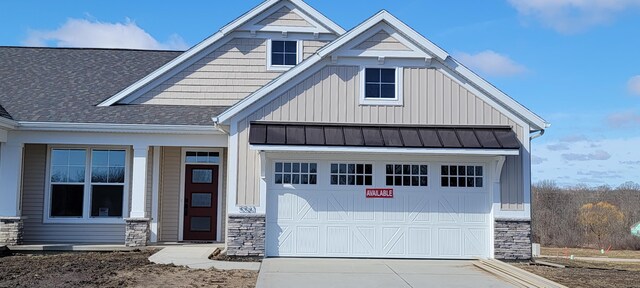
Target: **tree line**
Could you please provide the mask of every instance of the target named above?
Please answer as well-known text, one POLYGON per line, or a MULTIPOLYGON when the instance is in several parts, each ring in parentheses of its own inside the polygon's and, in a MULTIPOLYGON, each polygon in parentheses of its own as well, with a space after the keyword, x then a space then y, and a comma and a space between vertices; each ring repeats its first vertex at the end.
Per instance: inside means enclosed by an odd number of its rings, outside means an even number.
POLYGON ((559 187, 552 181, 542 181, 532 186, 532 235, 534 243, 539 243, 543 246, 560 247, 578 247, 604 249, 623 249, 640 250, 640 238, 631 234, 631 228, 640 221, 640 185, 632 182, 628 182, 616 188, 612 188, 608 186, 592 187, 583 186, 569 187, 559 187))

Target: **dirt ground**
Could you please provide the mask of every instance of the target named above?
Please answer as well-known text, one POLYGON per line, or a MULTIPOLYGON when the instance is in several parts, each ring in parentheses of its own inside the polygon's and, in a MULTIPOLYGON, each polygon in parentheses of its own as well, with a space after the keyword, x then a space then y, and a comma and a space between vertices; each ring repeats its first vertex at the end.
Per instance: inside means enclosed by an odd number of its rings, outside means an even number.
POLYGON ((147 259, 154 251, 148 251, 104 253, 74 253, 39 255, 17 255, 0 258, 0 287, 118 287, 227 287, 234 288, 255 287, 258 272, 238 270, 232 271, 202 270, 193 270, 186 268, 167 265, 159 265, 151 263, 147 259))
POLYGON ((610 287, 614 288, 631 287, 640 287, 640 263, 617 263, 577 261, 566 259, 546 258, 541 260, 548 262, 565 265, 568 268, 557 268, 542 266, 536 266, 524 264, 517 264, 518 267, 551 280, 569 287, 610 287))
POLYGON ((542 247, 541 250, 542 255, 551 256, 567 256, 572 255, 582 257, 594 257, 613 258, 636 259, 640 259, 640 251, 624 250, 617 250, 605 251, 605 254, 601 254, 600 249, 570 248, 558 248, 542 247))

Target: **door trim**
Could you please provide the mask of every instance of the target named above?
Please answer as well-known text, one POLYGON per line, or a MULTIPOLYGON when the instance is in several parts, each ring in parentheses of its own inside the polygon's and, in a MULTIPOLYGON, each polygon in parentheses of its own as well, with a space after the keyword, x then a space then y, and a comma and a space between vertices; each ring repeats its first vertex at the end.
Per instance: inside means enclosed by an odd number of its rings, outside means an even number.
POLYGON ((212 239, 217 242, 222 241, 222 195, 224 192, 222 189, 223 176, 224 158, 224 148, 197 148, 181 147, 181 157, 180 164, 181 162, 180 183, 179 218, 178 241, 184 241, 184 208, 185 186, 185 181, 186 165, 191 164, 203 165, 218 166, 218 197, 216 239, 212 239), (218 152, 220 156, 220 164, 187 163, 185 162, 187 152, 218 152))

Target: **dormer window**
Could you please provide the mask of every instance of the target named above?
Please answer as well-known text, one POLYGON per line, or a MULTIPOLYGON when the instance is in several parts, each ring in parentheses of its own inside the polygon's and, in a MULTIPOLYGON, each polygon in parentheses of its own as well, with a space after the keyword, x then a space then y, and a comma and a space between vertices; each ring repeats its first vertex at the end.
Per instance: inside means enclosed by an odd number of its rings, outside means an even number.
POLYGON ((268 68, 272 70, 286 70, 298 64, 300 56, 300 50, 298 41, 271 40, 270 42, 268 54, 269 57, 268 62, 268 68))
POLYGON ((402 68, 363 68, 361 72, 362 85, 361 100, 361 105, 402 105, 402 68))

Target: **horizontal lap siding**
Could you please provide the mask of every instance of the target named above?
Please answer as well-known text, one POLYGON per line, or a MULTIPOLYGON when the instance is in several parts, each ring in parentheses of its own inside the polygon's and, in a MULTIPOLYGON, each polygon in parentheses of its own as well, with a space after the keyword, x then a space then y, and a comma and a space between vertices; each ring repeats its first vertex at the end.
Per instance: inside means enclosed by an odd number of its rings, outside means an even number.
MULTIPOLYGON (((248 128, 250 122, 258 120, 300 122, 398 124, 435 125, 508 125, 512 127, 522 142, 526 135, 522 127, 436 69, 416 68, 405 68, 404 73, 404 106, 359 106, 359 67, 353 66, 328 66, 311 76, 260 109, 247 118, 239 122, 238 205, 256 205, 260 204, 259 193, 259 155, 248 147, 248 128)), ((511 172, 503 174, 502 184, 503 188, 502 201, 506 209, 522 209, 523 205, 522 168, 521 157, 510 157, 505 168, 511 172)))
POLYGON ((181 148, 177 147, 163 147, 161 155, 161 185, 160 196, 161 200, 160 209, 160 237, 159 241, 178 241, 179 229, 180 188, 181 166, 181 148))
POLYGON ((406 46, 386 32, 382 30, 373 36, 366 40, 361 43, 352 49, 359 50, 371 50, 394 51, 410 51, 411 49, 406 46))
POLYGON ((234 104, 266 84, 281 74, 279 71, 266 71, 266 39, 248 38, 234 38, 216 50, 141 97, 133 103, 138 104, 183 105, 197 105, 226 106, 234 104))
POLYGON ((45 184, 47 145, 25 145, 23 179, 22 213, 26 218, 24 221, 24 236, 25 242, 39 243, 43 242, 52 243, 124 243, 125 228, 124 224, 43 224, 44 206, 44 196, 45 184))
MULTIPOLYGON (((267 52, 266 39, 256 39, 234 38, 221 47, 153 89, 133 102, 135 104, 180 105, 231 106, 282 74, 282 71, 270 71, 266 70, 267 52)), ((328 43, 324 41, 303 41, 303 55, 305 59, 328 43)))
POLYGON ((303 18, 299 15, 292 11, 288 7, 284 7, 268 16, 257 24, 267 26, 275 26, 298 27, 313 27, 313 25, 308 22, 303 18))

